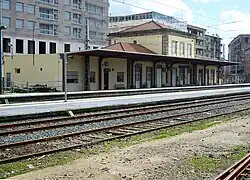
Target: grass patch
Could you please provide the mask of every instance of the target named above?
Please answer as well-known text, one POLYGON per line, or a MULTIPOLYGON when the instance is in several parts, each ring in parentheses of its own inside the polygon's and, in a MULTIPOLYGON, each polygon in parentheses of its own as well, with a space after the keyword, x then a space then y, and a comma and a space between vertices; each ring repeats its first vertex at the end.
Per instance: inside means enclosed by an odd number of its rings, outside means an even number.
POLYGON ((71 151, 66 151, 68 152, 64 152, 52 154, 39 159, 39 157, 37 158, 33 158, 29 160, 22 161, 4 164, 0 164, 0 178, 5 178, 16 175, 21 174, 34 170, 42 169, 46 167, 49 167, 57 165, 61 165, 66 164, 81 157, 81 155, 82 154, 71 151), (27 167, 32 164, 32 168, 27 167))
MULTIPOLYGON (((85 148, 75 151, 70 151, 57 153, 48 155, 41 159, 37 158, 34 158, 27 160, 5 164, 0 164, 0 179, 25 173, 35 170, 41 169, 52 166, 68 164, 77 159, 82 158, 86 158, 103 152, 108 153, 112 152, 114 150, 123 148, 144 142, 166 138, 168 138, 185 133, 190 133, 199 130, 203 130, 221 123, 225 123, 236 118, 245 116, 249 115, 250 111, 246 111, 232 114, 227 116, 223 116, 202 121, 170 128, 165 129, 145 134, 137 135, 127 138, 114 140, 109 142, 104 142, 104 143, 85 148), (31 169, 27 166, 31 164, 34 168, 31 169)), ((216 167, 220 167, 224 164, 221 164, 220 158, 212 158, 200 156, 195 158, 191 160, 191 165, 196 168, 201 168, 200 171, 213 170, 218 168, 216 167)), ((245 147, 236 147, 231 152, 235 152, 230 155, 231 159, 238 159, 242 158, 245 154, 245 147)))
POLYGON ((226 152, 225 153, 214 156, 210 154, 211 155, 204 155, 206 154, 196 156, 191 158, 190 159, 188 165, 189 163, 190 167, 196 171, 197 178, 201 178, 200 174, 207 174, 209 173, 216 174, 214 173, 218 174, 218 170, 221 171, 222 171, 228 168, 233 164, 241 159, 245 156, 250 152, 250 145, 249 147, 241 146, 236 146, 226 152))

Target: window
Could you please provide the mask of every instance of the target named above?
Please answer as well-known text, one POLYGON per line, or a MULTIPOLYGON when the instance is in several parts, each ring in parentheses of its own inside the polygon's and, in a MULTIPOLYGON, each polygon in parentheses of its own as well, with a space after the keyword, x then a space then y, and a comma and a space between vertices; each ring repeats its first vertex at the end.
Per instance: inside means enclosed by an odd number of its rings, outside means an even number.
POLYGON ((192 57, 192 44, 188 44, 188 57, 192 57))
POLYGON ((185 44, 184 43, 180 43, 180 54, 181 56, 185 56, 185 44))
POLYGON ((92 71, 90 73, 90 83, 96 83, 95 77, 95 73, 96 72, 92 71))
POLYGON ((4 17, 2 18, 3 26, 10 27, 10 23, 11 21, 9 17, 4 17))
POLYGON ((46 42, 39 41, 39 54, 46 54, 46 42))
POLYGON ((35 41, 31 40, 28 40, 28 54, 35 54, 35 41))
POLYGON ((16 39, 16 53, 23 53, 23 40, 21 39, 16 39))
POLYGON ((57 20, 58 18, 58 11, 55 9, 43 8, 39 8, 40 18, 47 19, 57 20))
POLYGON ((10 53, 10 47, 11 39, 9 38, 3 38, 3 52, 10 53))
POLYGON ((175 55, 176 57, 177 53, 177 41, 172 41, 172 55, 175 55))
POLYGON ((23 12, 24 10, 24 4, 19 2, 17 2, 16 5, 16 11, 19 12, 23 12))
POLYGON ((58 34, 58 27, 57 25, 49 24, 39 24, 40 32, 40 34, 49 35, 53 35, 57 36, 58 34))
POLYGON ((24 20, 18 19, 16 19, 16 28, 23 29, 24 27, 24 20))
POLYGON ((27 9, 29 10, 27 10, 29 14, 35 14, 35 5, 28 4, 27 9))
POLYGON ((73 8, 76 9, 81 9, 81 0, 73 0, 73 8))
POLYGON ((78 72, 76 71, 68 71, 67 74, 67 83, 78 83, 78 72))
POLYGON ((35 22, 31 21, 28 21, 28 29, 30 30, 34 30, 35 28, 35 22))
POLYGON ((56 43, 50 42, 50 54, 56 53, 56 43))
POLYGON ((66 5, 70 5, 71 4, 71 0, 65 0, 64 4, 66 5))
POLYGON ((124 72, 117 72, 117 82, 124 82, 124 72))
POLYGON ((81 14, 73 13, 73 23, 80 24, 81 24, 81 14))
POLYGON ((97 28, 95 27, 99 28, 103 28, 104 26, 104 21, 96 19, 92 19, 92 17, 89 21, 89 26, 93 28, 97 28))
POLYGON ((69 12, 65 11, 64 18, 66 20, 71 20, 71 12, 69 12))
POLYGON ((81 38, 81 29, 79 28, 73 28, 73 37, 76 38, 81 38))
POLYGON ((86 3, 86 8, 88 12, 98 13, 99 14, 103 14, 104 10, 104 8, 100 6, 97 6, 92 4, 86 3))
POLYGON ((71 35, 71 27, 67 26, 65 26, 65 35, 71 35))
POLYGON ((10 0, 3 0, 2 8, 8 10, 10 9, 10 0))
POLYGON ((20 68, 15 68, 15 72, 16 74, 20 74, 21 70, 20 68))
POLYGON ((64 44, 64 52, 70 52, 70 44, 64 44))

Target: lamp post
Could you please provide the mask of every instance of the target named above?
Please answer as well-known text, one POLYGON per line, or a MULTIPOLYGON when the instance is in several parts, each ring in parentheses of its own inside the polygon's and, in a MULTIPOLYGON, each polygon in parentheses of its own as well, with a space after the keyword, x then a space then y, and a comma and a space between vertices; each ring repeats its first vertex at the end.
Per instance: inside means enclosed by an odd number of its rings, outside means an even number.
POLYGON ((6 28, 6 26, 0 26, 0 94, 3 94, 3 83, 2 68, 2 61, 3 59, 2 56, 3 58, 2 53, 2 30, 5 30, 6 28))

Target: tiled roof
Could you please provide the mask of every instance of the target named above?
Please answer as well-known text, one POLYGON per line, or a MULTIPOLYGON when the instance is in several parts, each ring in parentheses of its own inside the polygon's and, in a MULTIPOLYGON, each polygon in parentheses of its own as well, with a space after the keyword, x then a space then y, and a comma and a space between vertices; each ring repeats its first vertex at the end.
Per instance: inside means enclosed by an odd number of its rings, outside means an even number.
POLYGON ((122 33, 125 32, 143 31, 148 30, 163 29, 168 29, 169 27, 170 26, 154 21, 149 21, 151 22, 147 22, 143 24, 140 24, 140 25, 129 28, 122 31, 121 31, 122 33))
POLYGON ((145 47, 139 44, 132 43, 128 43, 121 42, 114 44, 106 47, 102 49, 115 50, 119 51, 132 52, 147 53, 153 54, 157 54, 156 53, 145 47))

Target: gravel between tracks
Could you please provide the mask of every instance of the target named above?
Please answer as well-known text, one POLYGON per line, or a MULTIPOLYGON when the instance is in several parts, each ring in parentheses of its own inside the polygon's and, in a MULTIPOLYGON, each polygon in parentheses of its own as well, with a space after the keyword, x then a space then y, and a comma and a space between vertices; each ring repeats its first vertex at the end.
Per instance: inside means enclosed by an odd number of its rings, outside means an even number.
MULTIPOLYGON (((0 138, 0 144, 4 144, 11 143, 28 140, 50 137, 67 133, 71 133, 79 131, 88 130, 98 128, 106 127, 114 125, 116 125, 124 123, 137 122, 146 120, 154 118, 159 118, 163 116, 169 116, 177 114, 185 113, 188 111, 196 112, 197 111, 214 108, 219 107, 217 108, 224 106, 223 102, 218 104, 214 105, 209 105, 205 107, 199 107, 187 109, 180 110, 176 110, 157 113, 145 115, 141 115, 136 117, 122 118, 106 121, 104 121, 96 123, 91 123, 80 125, 63 127, 54 129, 52 130, 47 130, 39 131, 32 133, 26 133, 14 135, 2 136, 0 138)), ((239 106, 239 103, 243 103, 244 102, 249 103, 249 100, 242 100, 244 101, 236 102, 228 102, 225 104, 230 105, 235 105, 235 107, 239 106)), ((220 111, 220 109, 217 110, 220 111)), ((249 105, 244 105, 247 106, 249 105)), ((191 118, 186 118, 189 119, 191 118)))
MULTIPOLYGON (((243 119, 239 118, 225 124, 220 124, 208 129, 191 133, 187 133, 171 138, 147 142, 122 149, 118 149, 114 150, 110 153, 103 153, 91 156, 87 159, 80 159, 75 161, 69 165, 58 166, 37 171, 14 177, 9 179, 22 180, 34 180, 39 179, 43 180, 68 179, 83 179, 106 180, 118 180, 123 179, 127 180, 131 179, 135 180, 164 179, 194 179, 195 173, 186 166, 186 162, 187 158, 196 154, 215 154, 222 153, 226 150, 238 145, 250 145, 250 135, 249 131, 250 127, 250 117, 248 117, 243 119)), ((204 179, 211 179, 215 174, 206 173, 208 174, 204 175, 204 179)))

